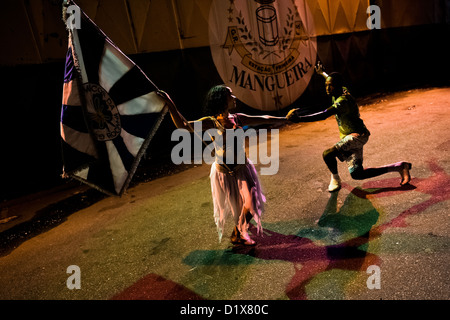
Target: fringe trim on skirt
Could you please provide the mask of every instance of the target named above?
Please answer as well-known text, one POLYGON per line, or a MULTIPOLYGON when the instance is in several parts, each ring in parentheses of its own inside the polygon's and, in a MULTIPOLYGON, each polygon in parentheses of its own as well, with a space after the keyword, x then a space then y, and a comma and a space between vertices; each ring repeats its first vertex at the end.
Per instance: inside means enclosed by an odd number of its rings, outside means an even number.
POLYGON ((247 159, 247 163, 241 166, 231 174, 227 173, 217 168, 218 164, 216 162, 212 164, 210 173, 211 187, 214 209, 214 217, 219 237, 219 241, 221 241, 226 221, 230 216, 233 217, 235 224, 240 232, 247 231, 248 226, 245 222, 245 218, 244 205, 249 208, 257 226, 258 234, 262 232, 261 220, 266 200, 261 188, 256 169, 251 161, 247 159))

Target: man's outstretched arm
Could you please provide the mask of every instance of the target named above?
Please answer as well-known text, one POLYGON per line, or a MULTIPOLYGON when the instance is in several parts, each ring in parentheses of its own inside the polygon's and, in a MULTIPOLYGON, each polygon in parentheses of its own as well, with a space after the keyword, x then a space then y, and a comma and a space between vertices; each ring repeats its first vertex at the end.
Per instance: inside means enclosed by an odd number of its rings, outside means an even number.
POLYGON ((334 106, 332 106, 322 111, 309 115, 298 115, 299 108, 294 109, 290 110, 288 114, 286 115, 286 119, 290 121, 295 123, 304 122, 313 122, 327 119, 329 117, 336 114, 337 110, 334 106))

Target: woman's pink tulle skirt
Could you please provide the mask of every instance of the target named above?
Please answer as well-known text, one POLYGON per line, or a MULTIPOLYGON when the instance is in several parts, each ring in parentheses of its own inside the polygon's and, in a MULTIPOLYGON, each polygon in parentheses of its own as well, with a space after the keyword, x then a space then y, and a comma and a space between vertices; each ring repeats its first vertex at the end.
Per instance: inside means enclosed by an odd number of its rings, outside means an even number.
POLYGON ((247 163, 237 170, 232 175, 219 171, 216 163, 212 163, 210 175, 212 196, 214 205, 214 217, 219 236, 219 241, 221 241, 226 221, 230 216, 233 217, 235 224, 240 232, 247 232, 248 226, 245 221, 245 211, 244 206, 249 208, 257 226, 258 234, 262 232, 261 219, 266 199, 261 188, 256 169, 251 161, 247 159, 247 163))

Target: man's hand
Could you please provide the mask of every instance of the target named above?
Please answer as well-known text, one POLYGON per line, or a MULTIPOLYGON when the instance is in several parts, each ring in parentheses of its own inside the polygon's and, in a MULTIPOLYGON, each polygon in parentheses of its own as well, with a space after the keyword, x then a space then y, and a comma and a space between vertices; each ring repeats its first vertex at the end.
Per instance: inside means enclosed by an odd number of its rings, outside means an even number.
POLYGON ((316 73, 324 77, 325 78, 329 77, 328 76, 328 75, 324 70, 324 68, 320 61, 318 61, 315 67, 315 69, 316 73))
POLYGON ((286 119, 292 122, 296 122, 298 119, 298 115, 297 117, 296 111, 300 109, 299 108, 295 108, 295 109, 290 110, 286 116, 286 119))
POLYGON ((322 74, 323 72, 323 66, 320 61, 318 61, 315 67, 315 71, 319 74, 322 74))

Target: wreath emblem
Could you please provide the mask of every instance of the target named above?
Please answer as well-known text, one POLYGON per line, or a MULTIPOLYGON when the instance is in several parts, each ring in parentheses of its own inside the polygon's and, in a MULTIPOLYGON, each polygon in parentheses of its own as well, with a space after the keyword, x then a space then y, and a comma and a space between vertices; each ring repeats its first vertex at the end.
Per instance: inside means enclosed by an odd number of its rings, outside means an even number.
POLYGON ((120 114, 115 104, 106 91, 101 86, 90 83, 83 85, 87 101, 87 116, 90 129, 91 127, 92 132, 98 141, 105 141, 114 139, 120 134, 121 130, 120 114))
POLYGON ((262 110, 278 110, 295 102, 305 90, 309 83, 314 72, 313 67, 316 59, 317 51, 314 20, 308 4, 302 0, 212 0, 209 16, 209 38, 211 51, 214 62, 221 78, 235 93, 239 100, 251 107, 262 110))
POLYGON ((255 12, 258 24, 258 38, 248 28, 241 10, 237 15, 228 17, 230 21, 236 20, 237 24, 233 26, 229 26, 225 42, 223 48, 228 50, 229 56, 235 49, 242 58, 241 63, 251 70, 263 74, 272 74, 282 72, 292 66, 300 54, 298 49, 301 43, 310 39, 297 11, 294 12, 289 6, 285 19, 282 24, 281 37, 279 33, 277 19, 277 13, 274 7, 270 3, 275 1, 256 1, 259 3, 265 2, 255 12), (276 63, 264 63, 264 61, 270 60, 271 56, 277 60, 282 60, 276 63), (281 58, 286 55, 286 50, 290 53, 283 59, 281 58))

